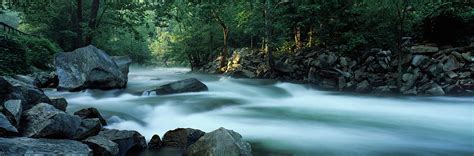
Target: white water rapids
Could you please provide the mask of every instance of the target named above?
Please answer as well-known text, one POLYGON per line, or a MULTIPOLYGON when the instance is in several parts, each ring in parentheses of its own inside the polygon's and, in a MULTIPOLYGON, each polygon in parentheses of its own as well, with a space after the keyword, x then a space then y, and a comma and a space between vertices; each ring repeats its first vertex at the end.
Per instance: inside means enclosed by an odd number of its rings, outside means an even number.
POLYGON ((329 92, 312 89, 304 85, 265 80, 236 79, 213 75, 189 74, 187 69, 173 68, 155 68, 145 69, 131 68, 127 89, 106 91, 90 90, 73 93, 66 92, 46 91, 49 96, 63 96, 69 101, 68 112, 73 112, 82 108, 95 107, 106 117, 109 123, 108 128, 135 130, 141 133, 149 140, 153 134, 163 135, 166 131, 181 127, 198 129, 209 132, 220 127, 231 129, 241 134, 245 140, 251 142, 255 155, 281 154, 300 155, 444 155, 474 155, 474 97, 378 97, 329 92), (141 96, 142 91, 152 89, 163 84, 193 76, 204 82, 209 88, 209 92, 189 93, 160 96, 141 96))

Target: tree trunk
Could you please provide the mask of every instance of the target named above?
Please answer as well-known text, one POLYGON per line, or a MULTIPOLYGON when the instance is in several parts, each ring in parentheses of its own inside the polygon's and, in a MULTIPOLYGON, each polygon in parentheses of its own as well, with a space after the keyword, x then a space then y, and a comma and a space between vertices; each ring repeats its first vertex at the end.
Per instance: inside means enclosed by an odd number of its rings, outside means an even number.
POLYGON ((265 12, 265 27, 266 33, 265 46, 265 50, 267 54, 268 60, 268 64, 270 68, 270 71, 273 72, 274 62, 273 58, 272 45, 271 47, 272 41, 272 36, 271 23, 272 25, 271 18, 271 0, 266 0, 265 9, 264 14, 265 12))
POLYGON ((295 26, 294 29, 294 37, 296 48, 297 49, 299 49, 303 47, 303 45, 301 35, 301 27, 299 26, 295 26))
POLYGON ((226 66, 228 54, 228 50, 227 43, 229 30, 226 26, 224 27, 223 28, 223 32, 224 36, 223 41, 224 39, 223 45, 224 43, 223 47, 223 51, 221 53, 221 57, 220 68, 222 68, 226 66))
POLYGON ((404 27, 405 21, 407 14, 406 10, 408 6, 408 4, 407 0, 401 0, 400 3, 403 3, 397 8, 398 13, 399 25, 399 32, 398 36, 397 49, 399 54, 398 59, 398 64, 397 85, 400 91, 401 91, 402 85, 402 67, 404 54, 402 46, 402 40, 404 33, 404 27))
POLYGON ((308 43, 308 47, 312 47, 313 45, 314 39, 314 35, 313 37, 314 33, 314 26, 315 25, 311 24, 310 29, 308 33, 309 38, 308 43))
POLYGON ((97 22, 97 18, 100 5, 100 0, 92 0, 91 11, 90 15, 89 24, 88 23, 89 29, 88 34, 85 40, 85 44, 88 45, 90 45, 92 42, 93 36, 93 32, 96 28, 97 22))
POLYGON ((81 25, 82 20, 83 22, 83 15, 82 13, 83 9, 82 4, 82 0, 76 0, 77 5, 76 12, 76 21, 75 21, 77 37, 76 38, 74 49, 77 48, 82 47, 84 45, 83 42, 83 31, 81 25))

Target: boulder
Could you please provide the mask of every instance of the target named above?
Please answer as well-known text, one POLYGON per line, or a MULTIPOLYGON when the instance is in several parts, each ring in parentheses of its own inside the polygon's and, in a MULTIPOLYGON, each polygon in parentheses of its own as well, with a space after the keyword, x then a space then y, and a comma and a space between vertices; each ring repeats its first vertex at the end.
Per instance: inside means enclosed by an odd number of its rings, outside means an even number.
POLYGON ((472 53, 473 52, 466 52, 468 53, 463 53, 462 56, 465 60, 472 63, 473 61, 474 63, 474 57, 472 53))
POLYGON ((21 100, 23 109, 24 110, 30 109, 30 108, 39 103, 50 103, 50 99, 45 95, 43 91, 35 86, 30 85, 10 77, 3 76, 0 76, 1 91, 0 96, 0 103, 2 103, 10 99, 21 100))
POLYGON ((293 70, 292 66, 288 65, 285 63, 278 61, 275 64, 275 65, 274 69, 281 72, 285 73, 289 73, 294 72, 294 68, 293 70))
POLYGON ((423 55, 414 55, 411 62, 411 65, 415 66, 415 67, 420 65, 426 58, 427 60, 427 57, 423 55))
POLYGON ((440 48, 426 45, 417 45, 419 46, 415 46, 411 47, 411 53, 416 54, 435 53, 438 52, 440 48))
POLYGON ((368 81, 366 80, 363 81, 357 84, 356 91, 357 92, 366 92, 370 91, 370 85, 368 81))
POLYGON ((91 45, 77 49, 71 52, 66 52, 60 53, 55 56, 55 61, 56 71, 59 81, 58 90, 76 91, 89 88, 90 89, 109 89, 122 88, 126 87, 127 80, 126 77, 119 68, 119 66, 103 51, 91 45))
POLYGON ((163 137, 163 146, 180 148, 181 149, 185 149, 195 142, 201 137, 205 134, 204 132, 196 129, 186 128, 177 128, 177 129, 166 132, 163 137))
POLYGON ((240 70, 231 71, 230 73, 225 73, 227 74, 234 78, 255 78, 256 76, 256 74, 248 70, 244 69, 240 69, 240 70))
POLYGON ((88 146, 77 141, 70 140, 54 139, 43 139, 45 138, 38 139, 22 137, 16 138, 0 138, 0 150, 1 148, 0 154, 3 155, 79 155, 88 156, 92 155, 92 150, 88 146))
POLYGON ((128 153, 137 153, 147 148, 147 146, 145 138, 139 133, 135 131, 122 130, 106 129, 101 131, 98 135, 106 138, 118 144, 119 150, 119 151, 118 155, 123 156, 127 154, 128 153))
POLYGON ((106 120, 102 117, 98 110, 95 108, 89 107, 91 108, 85 108, 75 112, 74 115, 76 115, 80 117, 82 119, 94 118, 98 118, 100 121, 102 126, 108 125, 107 124, 106 120))
POLYGON ((98 134, 102 128, 102 126, 99 119, 97 118, 89 118, 87 119, 83 119, 81 122, 81 124, 75 135, 74 139, 79 140, 81 140, 90 136, 93 136, 98 134))
MULTIPOLYGON (((17 135, 18 133, 18 131, 16 127, 10 123, 10 122, 7 117, 0 113, 0 137, 11 136, 17 135)), ((0 153, 1 155, 1 151, 0 153)))
POLYGON ((251 156, 252 152, 251 147, 249 143, 242 140, 242 136, 234 131, 223 128, 220 128, 212 132, 206 134, 188 148, 185 151, 183 155, 189 156, 194 155, 207 155, 212 156, 210 155, 240 156, 251 156))
POLYGON ((431 76, 435 77, 443 71, 443 65, 440 63, 436 64, 432 64, 431 66, 429 66, 428 70, 431 75, 431 76))
POLYGON ((443 64, 443 71, 452 71, 460 68, 460 65, 456 58, 453 56, 449 56, 448 60, 443 64))
POLYGON ((54 72, 49 72, 51 73, 45 72, 39 72, 35 73, 28 75, 32 77, 36 80, 37 87, 44 88, 49 88, 49 87, 53 88, 57 87, 57 86, 59 82, 57 74, 54 72))
POLYGON ((163 143, 159 136, 160 135, 155 135, 157 134, 153 135, 149 143, 148 144, 148 149, 152 149, 156 150, 160 149, 163 145, 163 143))
POLYGON ((71 115, 64 112, 55 108, 51 105, 44 103, 40 103, 28 110, 23 113, 23 119, 25 120, 23 129, 22 134, 27 137, 42 138, 58 138, 71 139, 75 136, 76 132, 80 125, 81 119, 77 116, 71 115))
POLYGON ((129 67, 132 62, 132 59, 128 56, 113 56, 111 57, 112 59, 116 64, 119 68, 119 69, 122 73, 122 74, 125 78, 127 82, 128 80, 129 67))
POLYGON ((57 97, 51 97, 50 100, 51 100, 50 104, 55 107, 55 108, 60 110, 62 111, 66 111, 66 109, 68 105, 68 104, 65 98, 57 97))
POLYGON ((23 75, 16 75, 12 77, 17 80, 32 86, 36 86, 37 87, 39 86, 39 82, 34 78, 29 76, 23 75))
POLYGON ((433 83, 430 89, 427 90, 426 93, 432 95, 436 96, 440 96, 445 95, 445 93, 442 87, 435 83, 433 83))
POLYGON ((93 137, 89 137, 82 141, 83 143, 88 145, 91 150, 92 148, 93 154, 95 156, 116 156, 119 152, 119 148, 118 144, 108 139, 103 136, 91 136, 93 137))
POLYGON ((448 77, 452 79, 458 77, 459 75, 452 71, 448 71, 444 73, 447 73, 445 74, 449 76, 448 77))
POLYGON ((3 109, 2 111, 3 113, 13 125, 18 126, 20 122, 21 116, 22 111, 23 111, 22 107, 21 100, 7 100, 3 105, 3 109))
POLYGON ((193 92, 208 91, 208 87, 204 84, 198 80, 194 78, 188 78, 190 79, 186 79, 178 81, 163 85, 155 89, 147 91, 144 92, 145 95, 161 95, 172 94, 189 92, 193 92))

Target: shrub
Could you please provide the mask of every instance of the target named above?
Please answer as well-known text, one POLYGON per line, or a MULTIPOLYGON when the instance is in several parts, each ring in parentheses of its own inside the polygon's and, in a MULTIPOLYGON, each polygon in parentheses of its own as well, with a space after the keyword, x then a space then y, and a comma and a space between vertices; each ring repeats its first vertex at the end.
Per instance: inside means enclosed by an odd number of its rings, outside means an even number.
POLYGON ((20 73, 24 73, 28 70, 28 66, 26 58, 26 48, 17 40, 13 38, 8 37, 4 34, 0 34, 0 47, 0 75, 10 75, 20 73))

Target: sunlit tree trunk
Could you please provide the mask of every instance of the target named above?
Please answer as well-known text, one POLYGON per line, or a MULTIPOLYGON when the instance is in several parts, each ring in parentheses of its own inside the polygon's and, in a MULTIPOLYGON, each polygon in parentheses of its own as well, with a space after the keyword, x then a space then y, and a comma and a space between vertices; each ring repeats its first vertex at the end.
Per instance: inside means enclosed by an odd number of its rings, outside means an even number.
POLYGON ((230 31, 228 26, 225 23, 220 17, 217 13, 213 12, 213 14, 218 23, 221 27, 223 32, 223 49, 220 55, 221 55, 221 59, 220 66, 221 69, 225 67, 227 63, 228 51, 228 46, 227 44, 229 32, 230 31))

